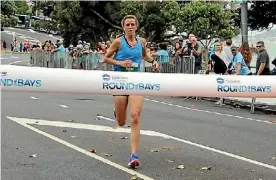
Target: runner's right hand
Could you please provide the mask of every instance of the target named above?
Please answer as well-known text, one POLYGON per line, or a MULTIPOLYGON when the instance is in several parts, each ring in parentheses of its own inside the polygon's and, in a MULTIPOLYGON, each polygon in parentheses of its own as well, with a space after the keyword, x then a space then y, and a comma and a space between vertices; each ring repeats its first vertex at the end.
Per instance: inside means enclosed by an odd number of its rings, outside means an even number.
POLYGON ((132 63, 132 61, 130 60, 123 60, 125 61, 120 61, 119 64, 120 66, 125 67, 131 67, 132 63))

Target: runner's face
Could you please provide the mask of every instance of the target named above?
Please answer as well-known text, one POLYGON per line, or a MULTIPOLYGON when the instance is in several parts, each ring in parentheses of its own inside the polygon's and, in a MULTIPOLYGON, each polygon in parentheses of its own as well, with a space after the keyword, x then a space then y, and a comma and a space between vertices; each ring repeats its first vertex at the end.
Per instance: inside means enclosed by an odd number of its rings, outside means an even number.
POLYGON ((135 19, 131 18, 129 18, 125 20, 124 23, 124 29, 125 33, 131 35, 135 34, 135 32, 137 29, 137 27, 135 19))

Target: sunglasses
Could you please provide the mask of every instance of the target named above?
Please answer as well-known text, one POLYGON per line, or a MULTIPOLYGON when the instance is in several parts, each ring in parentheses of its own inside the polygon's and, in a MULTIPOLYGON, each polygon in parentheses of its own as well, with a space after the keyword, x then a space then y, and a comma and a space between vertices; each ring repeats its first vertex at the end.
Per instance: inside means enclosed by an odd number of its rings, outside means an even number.
POLYGON ((257 48, 261 48, 263 46, 256 46, 257 48))

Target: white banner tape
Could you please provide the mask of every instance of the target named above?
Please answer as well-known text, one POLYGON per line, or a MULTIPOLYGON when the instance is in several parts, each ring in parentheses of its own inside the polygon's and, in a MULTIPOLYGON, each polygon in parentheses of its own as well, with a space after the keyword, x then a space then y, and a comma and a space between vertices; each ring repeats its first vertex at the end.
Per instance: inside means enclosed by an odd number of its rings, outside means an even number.
POLYGON ((77 93, 86 94, 127 95, 160 96, 191 96, 214 97, 227 97, 270 98, 276 98, 276 76, 235 76, 203 75, 181 74, 144 73, 136 73, 105 71, 95 71, 66 69, 30 67, 26 67, 6 65, 1 65, 1 91, 43 92, 52 93, 77 93))

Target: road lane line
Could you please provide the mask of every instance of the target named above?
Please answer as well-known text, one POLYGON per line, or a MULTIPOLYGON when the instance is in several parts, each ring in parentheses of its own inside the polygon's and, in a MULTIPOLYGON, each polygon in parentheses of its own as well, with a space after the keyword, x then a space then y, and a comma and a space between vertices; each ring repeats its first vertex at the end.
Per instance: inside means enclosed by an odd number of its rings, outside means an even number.
MULTIPOLYGON (((97 160, 107 164, 113 167, 125 172, 129 174, 134 175, 136 174, 139 178, 141 178, 145 180, 154 180, 154 179, 135 171, 120 165, 116 163, 104 158, 100 156, 83 149, 68 142, 61 139, 50 134, 33 127, 29 125, 24 121, 22 121, 12 120, 14 119, 10 117, 6 117, 9 119, 31 130, 47 137, 57 142, 73 149, 77 151, 93 158, 97 160)), ((71 124, 73 124, 72 122, 71 124)))
POLYGON ((39 98, 32 96, 29 98, 36 100, 40 99, 39 98))
POLYGON ((252 118, 245 117, 234 115, 221 113, 219 112, 214 112, 206 110, 204 110, 193 108, 188 107, 175 104, 165 102, 161 101, 154 100, 152 99, 144 98, 144 100, 152 102, 166 105, 171 106, 172 106, 185 109, 190 110, 201 112, 205 113, 218 115, 221 116, 226 116, 235 118, 244 119, 257 122, 268 123, 268 122, 264 120, 260 120, 252 118))
POLYGON ((10 65, 17 64, 17 63, 29 61, 30 60, 22 60, 20 61, 16 61, 8 64, 10 65))
POLYGON ((114 123, 115 120, 107 117, 101 116, 97 116, 98 118, 103 119, 109 121, 113 121, 114 123))
MULTIPOLYGON (((77 123, 73 123, 57 121, 42 120, 34 119, 23 118, 13 117, 8 117, 7 115, 7 118, 24 126, 33 127, 28 124, 30 124, 41 125, 59 127, 65 127, 69 128, 82 129, 98 131, 106 132, 125 133, 130 133, 130 128, 115 128, 107 126, 88 124, 77 123)), ((145 135, 159 137, 163 138, 167 140, 173 139, 173 140, 187 144, 214 152, 236 159, 243 161, 263 167, 276 171, 276 167, 272 165, 267 164, 254 160, 244 157, 237 155, 224 151, 207 146, 187 140, 172 136, 162 133, 154 131, 146 130, 140 130, 140 134, 145 135)))
POLYGON ((66 108, 70 108, 68 106, 64 105, 58 105, 61 107, 66 108))

